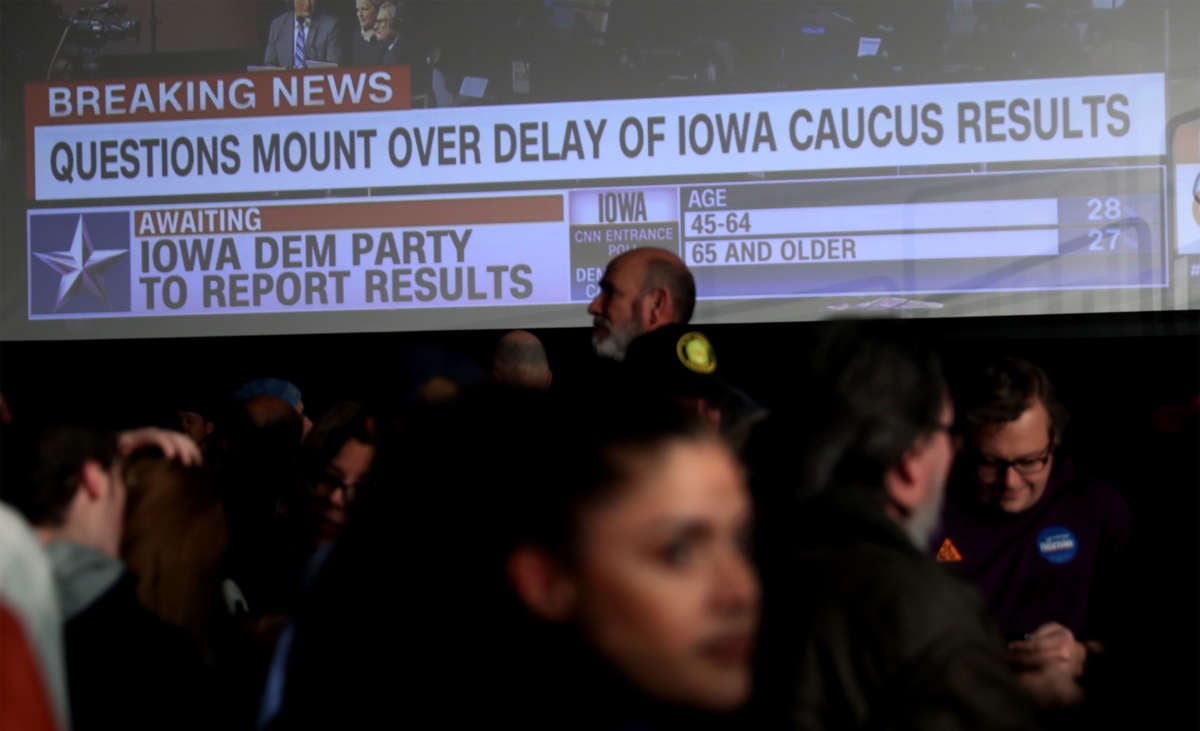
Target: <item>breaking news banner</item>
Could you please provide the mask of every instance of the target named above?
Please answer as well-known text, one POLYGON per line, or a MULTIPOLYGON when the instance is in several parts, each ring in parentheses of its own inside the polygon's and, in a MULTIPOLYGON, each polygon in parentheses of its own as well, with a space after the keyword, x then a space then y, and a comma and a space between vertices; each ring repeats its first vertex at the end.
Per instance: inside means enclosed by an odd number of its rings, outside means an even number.
MULTIPOLYGON (((244 131, 255 125, 225 128, 234 120, 409 109, 411 98, 410 69, 405 66, 317 71, 303 70, 196 76, 40 82, 25 86, 28 191, 32 198, 38 183, 37 170, 49 161, 36 153, 36 140, 55 130, 66 135, 51 142, 51 156, 59 165, 51 178, 61 183, 124 181, 143 186, 159 186, 167 180, 220 174, 236 177, 242 170, 244 131), (207 126, 222 132, 193 134, 193 128, 207 126)), ((279 156, 280 137, 252 137, 263 145, 263 154, 279 156)), ((354 156, 354 150, 337 147, 331 154, 354 156)))
POLYGON ((37 83, 26 87, 29 196, 38 200, 75 200, 268 192, 301 188, 356 189, 868 168, 884 166, 1142 157, 1164 155, 1165 83, 1162 73, 974 83, 500 106, 408 109, 407 74, 393 69, 359 69, 110 81, 37 83))
POLYGON ((453 199, 345 200, 327 204, 240 203, 228 206, 161 206, 103 210, 39 211, 29 213, 29 319, 254 313, 519 305, 569 302, 568 249, 563 245, 564 209, 562 194, 507 196, 469 196, 453 199))

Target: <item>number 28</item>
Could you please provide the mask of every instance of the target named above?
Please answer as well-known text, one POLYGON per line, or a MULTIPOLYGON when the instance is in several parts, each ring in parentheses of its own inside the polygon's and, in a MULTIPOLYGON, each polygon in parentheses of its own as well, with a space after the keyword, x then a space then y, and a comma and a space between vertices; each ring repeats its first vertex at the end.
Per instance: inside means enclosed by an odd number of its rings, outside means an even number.
POLYGON ((1087 200, 1088 214, 1088 221, 1119 220, 1122 216, 1122 208, 1120 199, 1116 197, 1108 197, 1106 198, 1091 198, 1087 200))

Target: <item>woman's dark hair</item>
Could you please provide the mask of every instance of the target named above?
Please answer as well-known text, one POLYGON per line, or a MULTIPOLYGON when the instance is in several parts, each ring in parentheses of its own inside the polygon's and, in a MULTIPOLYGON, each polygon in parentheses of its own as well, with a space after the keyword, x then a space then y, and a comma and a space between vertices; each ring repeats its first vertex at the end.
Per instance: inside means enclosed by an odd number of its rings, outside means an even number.
MULTIPOLYGON (((706 438, 709 434, 692 413, 676 400, 639 390, 622 390, 606 395, 602 405, 590 411, 572 409, 578 421, 568 429, 550 427, 544 431, 546 448, 541 459, 541 475, 513 496, 511 531, 506 548, 523 543, 537 545, 565 560, 573 560, 582 517, 589 509, 608 499, 636 479, 642 458, 655 456, 668 444, 676 440, 706 438)), ((560 411, 557 415, 552 413, 546 424, 562 423, 567 415, 560 411)), ((553 409, 562 409, 563 403, 551 404, 553 409)))
POLYGON ((137 594, 141 603, 165 621, 188 630, 206 660, 214 663, 216 655, 215 628, 217 624, 216 603, 228 541, 224 508, 211 472, 199 466, 186 466, 154 449, 142 449, 123 462, 123 473, 127 494, 121 556, 137 579, 137 594))
MULTIPOLYGON (((479 384, 455 401, 418 410, 407 417, 401 430, 381 439, 396 448, 380 449, 375 477, 381 492, 397 491, 418 503, 433 499, 432 513, 454 521, 459 533, 466 529, 501 553, 518 544, 531 542, 568 556, 580 512, 629 480, 632 456, 649 453, 673 438, 698 437, 703 429, 683 407, 664 397, 655 397, 618 382, 597 387, 586 395, 537 392, 494 384, 479 384)), ((363 505, 364 520, 386 519, 389 511, 363 505)))

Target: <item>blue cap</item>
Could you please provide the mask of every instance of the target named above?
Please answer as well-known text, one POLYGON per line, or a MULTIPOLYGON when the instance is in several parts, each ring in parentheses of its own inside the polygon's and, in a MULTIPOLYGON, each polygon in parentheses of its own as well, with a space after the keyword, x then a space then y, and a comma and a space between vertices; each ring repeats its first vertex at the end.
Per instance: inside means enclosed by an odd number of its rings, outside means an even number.
POLYGON ((234 391, 234 400, 241 401, 260 395, 267 395, 279 398, 289 403, 292 407, 297 408, 302 399, 299 388, 287 380, 276 378, 261 378, 247 382, 234 391))

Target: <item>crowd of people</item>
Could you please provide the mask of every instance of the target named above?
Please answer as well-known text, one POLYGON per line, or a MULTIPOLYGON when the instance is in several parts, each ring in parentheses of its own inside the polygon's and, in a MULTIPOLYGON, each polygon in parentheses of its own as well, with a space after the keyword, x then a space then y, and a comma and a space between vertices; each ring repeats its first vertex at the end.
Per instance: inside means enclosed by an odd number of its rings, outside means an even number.
POLYGON ((537 336, 516 330, 498 339, 487 376, 474 384, 434 375, 408 400, 353 398, 310 413, 297 385, 279 377, 255 378, 228 394, 221 409, 180 403, 174 423, 118 431, 78 419, 3 409, 0 519, 0 729, 139 728, 253 729, 366 728, 421 725, 593 729, 1069 729, 1126 719, 1124 690, 1138 669, 1130 508, 1116 487, 1085 473, 1063 446, 1068 415, 1044 369, 1024 359, 997 356, 952 379, 937 348, 897 321, 853 319, 828 323, 796 369, 793 392, 768 407, 728 380, 713 342, 691 319, 696 291, 688 267, 669 251, 644 247, 613 259, 590 306, 595 359, 575 372, 554 372, 537 336))

